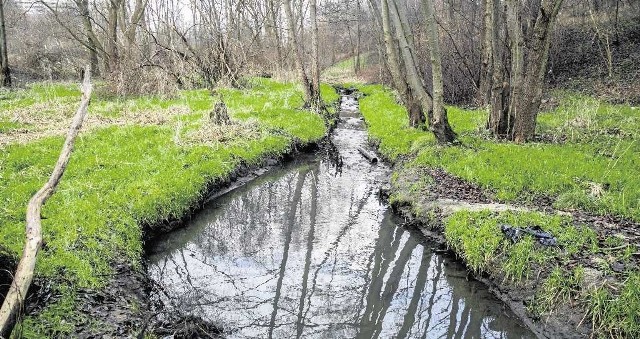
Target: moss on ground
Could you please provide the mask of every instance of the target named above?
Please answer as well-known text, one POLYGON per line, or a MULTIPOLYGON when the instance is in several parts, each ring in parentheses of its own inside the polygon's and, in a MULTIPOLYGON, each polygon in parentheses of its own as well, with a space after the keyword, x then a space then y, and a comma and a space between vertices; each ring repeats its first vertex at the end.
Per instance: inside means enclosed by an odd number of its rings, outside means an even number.
MULTIPOLYGON (((151 124, 132 124, 121 126, 101 126, 89 132, 81 132, 67 170, 56 192, 43 208, 44 247, 39 255, 36 270, 37 277, 54 281, 55 291, 59 298, 39 313, 24 319, 20 328, 24 337, 67 336, 84 317, 75 311, 75 291, 80 288, 99 288, 105 285, 112 273, 111 263, 125 259, 132 265, 139 265, 143 247, 141 225, 158 223, 183 216, 203 195, 209 184, 226 180, 233 170, 242 164, 258 164, 267 157, 278 157, 289 151, 296 144, 306 144, 319 141, 326 133, 325 124, 319 115, 302 109, 301 91, 294 84, 284 84, 264 79, 252 79, 246 89, 220 89, 233 122, 231 126, 213 126, 207 119, 213 100, 205 90, 183 91, 178 98, 164 100, 151 97, 120 99, 96 99, 90 107, 90 113, 116 117, 131 108, 157 110, 154 114, 166 117, 151 124), (177 107, 181 107, 181 114, 170 114, 177 107)), ((63 142, 63 136, 49 136, 24 144, 10 144, 0 148, 0 238, 4 247, 16 256, 20 253, 24 239, 25 209, 30 197, 48 178, 63 142)), ((51 102, 65 108, 77 104, 79 92, 70 84, 39 84, 0 99, 0 105, 8 116, 15 109, 27 110, 37 104, 51 102)), ((337 96, 324 87, 325 100, 336 100, 337 96)), ((65 109, 46 114, 70 114, 65 109)))
MULTIPOLYGON (((640 161, 637 155, 640 151, 640 110, 627 105, 613 105, 575 93, 558 92, 559 104, 555 109, 540 114, 537 133, 543 137, 540 141, 526 144, 514 144, 493 139, 484 130, 487 112, 483 110, 467 110, 448 106, 449 120, 462 141, 462 145, 445 147, 438 145, 431 133, 409 128, 406 109, 399 104, 394 93, 380 85, 356 85, 364 95, 360 100, 360 108, 365 118, 372 142, 378 145, 381 154, 397 164, 395 175, 410 168, 410 173, 427 173, 427 168, 438 168, 479 186, 495 200, 531 205, 541 197, 549 198, 555 208, 570 211, 584 211, 603 216, 614 215, 640 222, 640 161)), ((630 258, 639 251, 638 245, 622 237, 602 235, 588 225, 579 224, 568 215, 552 215, 539 212, 482 212, 460 211, 443 220, 442 231, 448 245, 477 273, 487 273, 508 285, 524 286, 540 279, 544 282, 534 290, 536 298, 529 308, 533 315, 543 316, 552 313, 563 304, 570 304, 583 310, 585 318, 591 319, 595 336, 612 337, 636 337, 640 335, 640 294, 638 290, 640 273, 630 258), (544 247, 529 235, 516 242, 506 239, 499 226, 503 224, 524 228, 537 226, 557 237, 558 247, 544 247), (611 269, 614 263, 628 263, 623 271, 611 269)), ((410 188, 416 192, 428 193, 433 180, 419 180, 410 188)), ((420 206, 411 206, 413 211, 420 210, 420 206)))

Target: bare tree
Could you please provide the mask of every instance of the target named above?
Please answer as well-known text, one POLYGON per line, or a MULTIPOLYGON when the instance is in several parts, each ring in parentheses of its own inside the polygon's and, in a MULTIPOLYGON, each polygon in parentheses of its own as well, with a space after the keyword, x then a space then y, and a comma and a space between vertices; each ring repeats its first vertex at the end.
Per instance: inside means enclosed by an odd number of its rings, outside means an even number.
POLYGON ((289 32, 289 36, 294 54, 295 62, 304 91, 306 105, 312 107, 318 107, 314 105, 318 102, 319 94, 315 90, 313 85, 308 76, 303 58, 303 53, 301 44, 297 34, 296 23, 296 19, 293 14, 291 3, 291 0, 284 0, 284 7, 288 25, 289 32))
POLYGON ((444 105, 444 95, 442 71, 442 66, 438 28, 435 17, 434 0, 421 0, 425 14, 428 33, 429 52, 431 61, 432 76, 433 98, 432 110, 429 118, 429 125, 439 142, 452 142, 457 138, 448 121, 446 109, 444 105))
MULTIPOLYGON (((494 83, 491 102, 497 106, 492 108, 488 126, 495 136, 507 138, 519 142, 524 142, 533 138, 535 132, 536 120, 542 96, 544 78, 546 73, 552 28, 563 0, 545 0, 528 2, 526 6, 522 6, 521 0, 506 0, 506 19, 502 29, 508 30, 509 44, 509 52, 502 55, 509 55, 510 67, 507 78, 506 69, 502 64, 494 65, 494 73, 503 72, 494 76, 494 83), (502 84, 496 82, 502 78, 502 84)), ((494 32, 494 39, 499 40, 499 35, 494 32)), ((494 47, 505 48, 494 43, 494 47)), ((495 13, 494 18, 499 16, 495 13)), ((499 59, 497 55, 494 59, 499 59)))
POLYGON ((3 86, 7 87, 11 86, 11 77, 8 59, 7 43, 5 25, 5 20, 3 0, 0 0, 0 86, 3 86))
POLYGON ((476 98, 476 102, 480 105, 485 105, 489 103, 491 96, 492 79, 493 69, 493 53, 492 42, 494 25, 496 21, 494 18, 494 0, 483 0, 483 28, 481 44, 481 59, 478 90, 476 98))

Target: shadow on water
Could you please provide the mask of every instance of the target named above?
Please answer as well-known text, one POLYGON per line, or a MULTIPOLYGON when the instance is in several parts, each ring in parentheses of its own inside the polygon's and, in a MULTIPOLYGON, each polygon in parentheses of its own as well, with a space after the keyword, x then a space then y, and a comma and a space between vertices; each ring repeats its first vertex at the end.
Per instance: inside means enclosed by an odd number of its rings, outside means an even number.
POLYGON ((188 227, 169 234, 152 249, 150 270, 154 279, 163 286, 173 307, 221 324, 230 331, 227 336, 241 338, 440 338, 528 338, 533 336, 479 282, 467 281, 465 268, 447 258, 431 252, 431 244, 421 234, 398 227, 398 222, 386 206, 378 201, 375 193, 381 181, 389 175, 389 169, 382 165, 372 165, 362 159, 356 148, 366 146, 366 134, 356 113, 343 105, 342 119, 332 138, 340 155, 312 158, 286 166, 215 200, 193 219, 188 227))

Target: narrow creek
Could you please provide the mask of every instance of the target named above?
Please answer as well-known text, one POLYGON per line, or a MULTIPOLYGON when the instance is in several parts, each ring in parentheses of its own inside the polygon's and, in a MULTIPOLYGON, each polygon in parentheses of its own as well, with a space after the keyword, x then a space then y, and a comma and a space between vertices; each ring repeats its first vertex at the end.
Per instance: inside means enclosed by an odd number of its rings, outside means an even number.
POLYGON ((366 133, 354 97, 345 94, 341 101, 341 120, 332 137, 337 152, 310 156, 268 173, 249 184, 215 199, 190 221, 187 227, 168 234, 158 241, 151 250, 149 270, 153 279, 162 286, 168 303, 182 311, 220 324, 231 338, 390 338, 529 338, 534 337, 501 302, 494 298, 482 284, 467 280, 465 268, 448 257, 433 253, 433 245, 419 233, 400 227, 401 222, 377 196, 378 189, 391 173, 385 164, 370 164, 358 151, 358 147, 367 148, 366 133))

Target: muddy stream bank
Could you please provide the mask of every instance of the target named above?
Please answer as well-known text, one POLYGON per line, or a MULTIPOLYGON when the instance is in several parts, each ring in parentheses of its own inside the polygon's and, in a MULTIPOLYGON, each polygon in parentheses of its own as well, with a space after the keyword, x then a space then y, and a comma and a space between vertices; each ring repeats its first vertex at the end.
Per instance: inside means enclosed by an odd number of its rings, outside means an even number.
POLYGON ((229 192, 209 202, 185 227, 160 237, 149 250, 149 274, 163 292, 157 298, 177 313, 192 315, 216 324, 231 338, 325 338, 384 338, 487 337, 528 338, 535 337, 502 302, 493 297, 484 285, 467 277, 467 270, 453 259, 432 249, 439 247, 419 232, 402 227, 402 222, 378 196, 379 188, 386 183, 392 170, 382 163, 372 163, 363 157, 359 148, 367 149, 367 136, 354 96, 344 95, 341 101, 340 121, 332 136, 333 147, 328 152, 307 156, 270 171, 244 186, 229 192))

